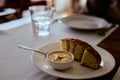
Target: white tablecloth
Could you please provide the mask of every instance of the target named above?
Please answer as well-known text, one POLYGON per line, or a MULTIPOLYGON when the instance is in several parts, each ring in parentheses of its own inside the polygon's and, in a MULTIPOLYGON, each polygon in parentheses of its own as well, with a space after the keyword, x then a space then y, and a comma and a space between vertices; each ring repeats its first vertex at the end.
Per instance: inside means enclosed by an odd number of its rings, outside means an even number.
MULTIPOLYGON (((27 24, 13 29, 8 30, 4 30, 0 31, 0 80, 55 80, 58 78, 49 75, 43 72, 37 68, 36 68, 31 59, 31 56, 32 52, 30 51, 28 51, 18 48, 17 45, 20 44, 34 48, 36 48, 41 47, 41 46, 49 43, 54 42, 60 41, 60 39, 68 37, 77 38, 85 41, 92 45, 96 45, 108 35, 112 32, 115 28, 114 28, 108 32, 109 33, 104 36, 101 36, 93 32, 87 32, 76 30, 74 30, 60 23, 58 23, 56 22, 51 28, 51 35, 46 37, 38 37, 33 35, 32 30, 32 26, 31 24, 27 24)), ((12 26, 10 25, 8 24, 8 26, 12 26)))

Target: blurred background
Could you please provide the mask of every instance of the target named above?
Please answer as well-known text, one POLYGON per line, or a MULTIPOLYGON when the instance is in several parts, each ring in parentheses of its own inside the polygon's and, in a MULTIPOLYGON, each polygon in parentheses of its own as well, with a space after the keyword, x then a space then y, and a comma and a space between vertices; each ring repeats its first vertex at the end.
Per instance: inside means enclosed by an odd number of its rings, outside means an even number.
POLYGON ((84 14, 100 17, 104 18, 110 22, 114 23, 118 23, 119 25, 120 21, 120 0, 0 0, 0 23, 2 23, 13 20, 29 16, 30 13, 29 12, 28 7, 32 5, 49 5, 55 7, 56 11, 56 13, 64 13, 71 14, 75 13, 80 14, 84 14))
POLYGON ((57 13, 65 13, 70 14, 74 12, 80 12, 80 13, 82 12, 82 8, 85 7, 86 1, 87 0, 0 0, 0 23, 6 22, 12 20, 20 18, 26 17, 30 15, 28 8, 29 6, 34 5, 49 5, 55 7, 57 13))

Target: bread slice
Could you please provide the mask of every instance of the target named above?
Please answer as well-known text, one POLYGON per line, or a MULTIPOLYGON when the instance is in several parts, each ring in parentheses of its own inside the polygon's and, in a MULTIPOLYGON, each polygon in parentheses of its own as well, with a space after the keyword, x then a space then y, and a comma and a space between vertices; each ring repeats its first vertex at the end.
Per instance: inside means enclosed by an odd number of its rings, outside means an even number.
POLYGON ((61 39, 60 45, 60 49, 64 51, 69 51, 69 43, 70 39, 68 38, 64 38, 66 39, 61 39))
POLYGON ((81 59, 81 63, 80 61, 81 65, 89 67, 93 69, 96 69, 100 67, 101 59, 100 55, 98 53, 95 49, 91 47, 87 47, 85 50, 81 59))
POLYGON ((70 39, 69 44, 69 51, 74 54, 74 52, 76 44, 74 43, 76 43, 76 39, 70 39))
POLYGON ((76 39, 68 38, 63 38, 65 39, 61 39, 61 44, 60 42, 61 47, 60 45, 61 49, 61 50, 68 51, 70 51, 72 54, 74 51, 76 39))
POLYGON ((81 61, 81 59, 83 55, 84 50, 88 47, 91 47, 89 44, 81 40, 77 40, 76 43, 76 45, 74 51, 75 60, 80 61, 81 61))
POLYGON ((80 61, 83 54, 83 52, 85 48, 84 44, 81 42, 76 42, 75 45, 76 45, 74 50, 74 54, 73 52, 75 59, 75 60, 80 61))

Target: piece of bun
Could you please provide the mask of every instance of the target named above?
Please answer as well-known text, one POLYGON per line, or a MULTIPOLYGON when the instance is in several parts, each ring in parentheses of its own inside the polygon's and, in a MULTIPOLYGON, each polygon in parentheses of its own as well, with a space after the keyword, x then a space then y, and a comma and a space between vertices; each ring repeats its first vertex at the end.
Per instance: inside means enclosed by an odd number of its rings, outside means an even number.
POLYGON ((81 63, 80 61, 81 65, 82 65, 95 69, 99 68, 100 67, 101 59, 100 55, 98 53, 95 49, 91 47, 87 47, 84 51, 83 55, 81 59, 81 63))
POLYGON ((97 51, 90 45, 88 43, 78 39, 70 38, 63 38, 65 39, 61 39, 61 43, 60 47, 61 45, 61 50, 68 51, 72 53, 73 53, 74 56, 76 61, 78 61, 82 64, 81 65, 89 67, 93 69, 97 69, 100 65, 101 59, 101 57, 97 51))

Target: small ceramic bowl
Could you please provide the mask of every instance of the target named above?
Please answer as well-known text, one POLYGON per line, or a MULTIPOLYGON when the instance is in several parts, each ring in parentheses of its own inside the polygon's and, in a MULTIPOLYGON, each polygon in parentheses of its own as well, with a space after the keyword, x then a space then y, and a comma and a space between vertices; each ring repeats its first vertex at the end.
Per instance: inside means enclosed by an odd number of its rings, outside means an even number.
POLYGON ((52 52, 47 54, 47 60, 50 66, 51 65, 54 69, 59 70, 65 70, 72 66, 74 59, 74 57, 72 53, 65 51, 54 51, 52 52))

